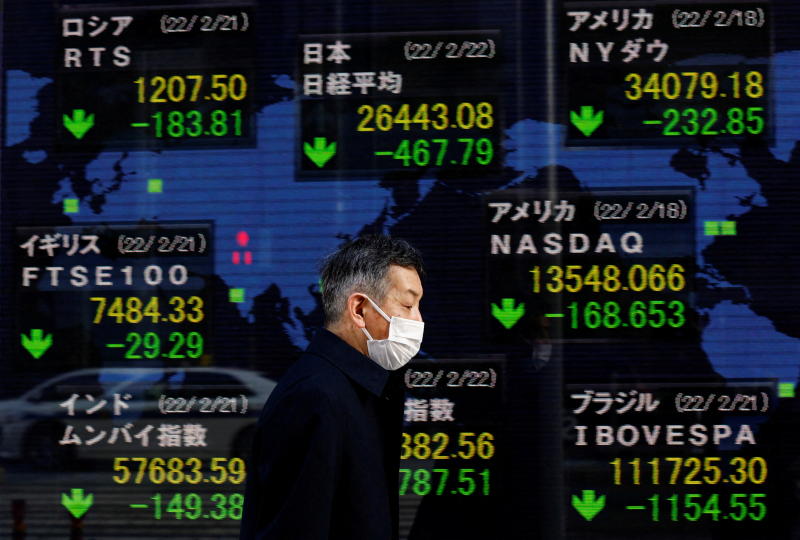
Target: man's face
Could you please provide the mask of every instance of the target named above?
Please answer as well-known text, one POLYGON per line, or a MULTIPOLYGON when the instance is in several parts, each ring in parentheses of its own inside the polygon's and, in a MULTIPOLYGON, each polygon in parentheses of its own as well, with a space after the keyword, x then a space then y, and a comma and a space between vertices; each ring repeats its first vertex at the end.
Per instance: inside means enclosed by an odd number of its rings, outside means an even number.
MULTIPOLYGON (((420 307, 420 302, 423 292, 419 275, 415 269, 394 265, 390 265, 387 278, 389 282, 386 295, 383 300, 373 299, 389 317, 395 316, 422 322, 420 307)), ((388 338, 389 321, 385 319, 367 302, 364 311, 364 315, 367 328, 373 338, 377 340, 388 338)))

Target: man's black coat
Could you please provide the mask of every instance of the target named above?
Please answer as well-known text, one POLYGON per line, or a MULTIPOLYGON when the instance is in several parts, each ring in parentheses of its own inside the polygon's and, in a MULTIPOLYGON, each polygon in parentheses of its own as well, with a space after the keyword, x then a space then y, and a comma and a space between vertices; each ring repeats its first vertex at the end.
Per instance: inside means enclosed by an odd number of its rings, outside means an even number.
POLYGON ((402 426, 402 393, 389 372, 330 332, 322 329, 314 337, 306 352, 287 371, 270 396, 260 416, 248 470, 241 539, 310 540, 393 540, 398 536, 398 476, 400 441, 402 426))

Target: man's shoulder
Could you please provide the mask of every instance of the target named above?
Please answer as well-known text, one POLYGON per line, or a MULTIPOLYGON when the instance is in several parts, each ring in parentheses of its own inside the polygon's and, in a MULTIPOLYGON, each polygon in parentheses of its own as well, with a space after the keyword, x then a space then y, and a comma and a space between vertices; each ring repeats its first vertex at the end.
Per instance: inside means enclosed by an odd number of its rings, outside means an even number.
POLYGON ((293 402, 301 401, 309 405, 313 403, 330 406, 341 404, 343 399, 353 391, 353 384, 345 374, 333 364, 322 356, 306 351, 286 371, 271 394, 268 405, 276 407, 293 402))

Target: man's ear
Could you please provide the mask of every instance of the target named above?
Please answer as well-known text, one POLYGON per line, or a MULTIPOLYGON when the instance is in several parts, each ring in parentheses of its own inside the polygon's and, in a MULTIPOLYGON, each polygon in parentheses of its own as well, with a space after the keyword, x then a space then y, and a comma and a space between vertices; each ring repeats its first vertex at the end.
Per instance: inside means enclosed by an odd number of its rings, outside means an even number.
POLYGON ((353 293, 348 298, 346 304, 346 311, 345 316, 347 320, 351 321, 359 328, 365 328, 366 326, 364 315, 364 311, 367 301, 366 297, 362 294, 358 293, 353 293))

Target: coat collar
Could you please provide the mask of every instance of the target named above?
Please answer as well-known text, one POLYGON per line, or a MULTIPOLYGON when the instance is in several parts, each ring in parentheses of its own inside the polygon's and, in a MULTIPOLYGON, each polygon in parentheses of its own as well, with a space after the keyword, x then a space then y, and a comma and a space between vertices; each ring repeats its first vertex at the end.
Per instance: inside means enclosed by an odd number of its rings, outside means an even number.
POLYGON ((326 329, 320 328, 314 336, 306 352, 325 358, 352 380, 377 397, 386 397, 388 383, 391 377, 391 373, 351 346, 336 335, 326 329))

